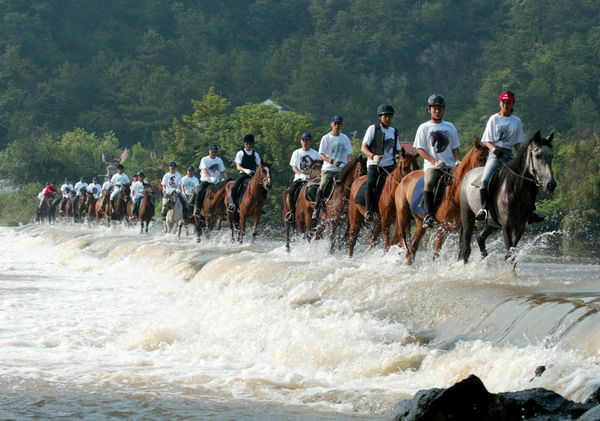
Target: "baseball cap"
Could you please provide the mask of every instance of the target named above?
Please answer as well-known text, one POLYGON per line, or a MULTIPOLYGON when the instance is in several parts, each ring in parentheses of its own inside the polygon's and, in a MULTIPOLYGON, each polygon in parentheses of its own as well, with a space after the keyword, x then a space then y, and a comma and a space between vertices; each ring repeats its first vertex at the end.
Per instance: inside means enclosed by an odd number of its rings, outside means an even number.
POLYGON ((177 167, 177 165, 175 161, 171 161, 173 162, 170 162, 169 167, 177 167))
POLYGON ((498 99, 500 101, 504 100, 508 100, 514 102, 515 102, 515 97, 513 93, 509 91, 508 91, 501 93, 498 99))
POLYGON ((303 132, 301 136, 301 139, 308 139, 312 140, 312 135, 308 132, 303 132))
POLYGON ((187 169, 189 171, 195 171, 195 168, 192 166, 188 166, 187 169))
POLYGON ((342 116, 340 115, 334 115, 331 119, 330 123, 331 122, 343 122, 342 116))
POLYGON ((211 146, 210 144, 209 151, 218 151, 218 146, 216 144, 212 144, 211 146))

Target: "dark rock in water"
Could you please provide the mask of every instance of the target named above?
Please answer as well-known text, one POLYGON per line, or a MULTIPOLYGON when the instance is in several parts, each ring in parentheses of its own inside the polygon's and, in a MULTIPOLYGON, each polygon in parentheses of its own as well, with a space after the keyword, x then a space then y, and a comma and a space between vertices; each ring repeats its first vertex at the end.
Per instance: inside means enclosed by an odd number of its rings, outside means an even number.
POLYGON ((581 417, 576 420, 578 421, 599 421, 600 419, 600 405, 596 405, 596 406, 584 413, 581 417))
POLYGON ((600 404, 600 385, 588 398, 585 402, 586 403, 600 404))
MULTIPOLYGON (((512 392, 493 394, 488 391, 478 377, 471 375, 466 379, 461 381, 447 389, 431 389, 419 391, 413 399, 403 400, 395 406, 396 421, 420 421, 433 420, 437 421, 454 420, 500 421, 519 420, 532 420, 541 421, 577 419, 594 408, 597 403, 576 403, 566 399, 554 392, 541 388, 530 389, 518 392, 512 392)), ((598 421, 598 417, 588 419, 598 421)))

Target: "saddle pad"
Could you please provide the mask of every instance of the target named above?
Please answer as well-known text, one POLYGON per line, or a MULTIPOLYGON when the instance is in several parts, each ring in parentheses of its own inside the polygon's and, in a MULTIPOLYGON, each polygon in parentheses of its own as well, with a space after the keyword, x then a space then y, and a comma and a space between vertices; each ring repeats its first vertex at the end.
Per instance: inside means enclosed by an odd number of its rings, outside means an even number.
POLYGON ((413 214, 425 215, 425 211, 423 199, 424 183, 424 177, 421 177, 417 182, 413 191, 410 204, 410 209, 413 214))
POLYGON ((472 186, 479 188, 481 185, 482 175, 484 174, 481 174, 477 176, 471 183, 472 186))
POLYGON ((315 201, 316 195, 319 185, 318 183, 309 183, 305 191, 305 199, 309 202, 314 203, 315 201))
POLYGON ((357 192, 355 198, 355 203, 359 205, 366 206, 366 198, 367 182, 366 182, 361 185, 361 186, 357 192))

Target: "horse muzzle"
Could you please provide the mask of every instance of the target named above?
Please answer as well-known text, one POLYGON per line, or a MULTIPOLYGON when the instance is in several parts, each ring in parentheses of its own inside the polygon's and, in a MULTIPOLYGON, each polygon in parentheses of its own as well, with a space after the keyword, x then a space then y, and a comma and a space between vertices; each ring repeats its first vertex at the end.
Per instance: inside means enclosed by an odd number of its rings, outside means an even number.
POLYGON ((553 178, 550 182, 543 185, 543 188, 546 192, 551 193, 556 189, 557 185, 556 181, 553 178))

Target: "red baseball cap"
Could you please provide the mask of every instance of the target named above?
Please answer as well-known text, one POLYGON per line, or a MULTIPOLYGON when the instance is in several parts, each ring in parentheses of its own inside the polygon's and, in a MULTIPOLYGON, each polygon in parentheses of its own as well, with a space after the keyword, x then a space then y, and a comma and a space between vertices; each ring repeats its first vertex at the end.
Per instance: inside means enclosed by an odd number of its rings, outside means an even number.
POLYGON ((513 93, 509 91, 501 93, 498 99, 500 101, 504 100, 508 100, 514 103, 515 101, 515 97, 513 93))

